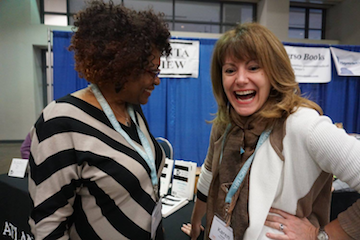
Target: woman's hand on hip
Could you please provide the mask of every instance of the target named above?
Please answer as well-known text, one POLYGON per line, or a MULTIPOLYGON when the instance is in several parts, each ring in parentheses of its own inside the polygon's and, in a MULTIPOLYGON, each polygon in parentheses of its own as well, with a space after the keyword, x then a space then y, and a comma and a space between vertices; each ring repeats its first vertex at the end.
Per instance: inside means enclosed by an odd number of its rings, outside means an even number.
POLYGON ((284 232, 284 234, 268 233, 266 235, 269 239, 288 240, 288 239, 295 240, 312 240, 317 239, 318 228, 312 225, 307 218, 300 218, 288 213, 278 209, 271 208, 269 212, 271 213, 278 214, 278 215, 269 214, 266 220, 265 225, 272 228, 277 229, 284 232))
POLYGON ((189 223, 182 225, 181 230, 186 234, 191 237, 191 240, 196 240, 202 231, 204 231, 204 227, 200 224, 201 225, 196 225, 196 227, 194 227, 189 223))

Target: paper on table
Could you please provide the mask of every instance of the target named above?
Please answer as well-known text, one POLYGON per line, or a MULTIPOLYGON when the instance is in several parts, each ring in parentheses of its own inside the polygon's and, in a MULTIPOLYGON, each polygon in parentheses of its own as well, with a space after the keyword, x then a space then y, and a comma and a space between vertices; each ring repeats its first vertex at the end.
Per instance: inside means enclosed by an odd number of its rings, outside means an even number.
POLYGON ((8 176, 22 178, 24 178, 28 162, 28 159, 25 159, 13 158, 11 164, 8 174, 8 176))
POLYGON ((189 201, 185 198, 179 198, 168 195, 168 196, 165 197, 161 199, 162 203, 162 216, 165 218, 187 204, 188 202, 189 201))
POLYGON ((160 196, 163 196, 167 194, 169 189, 172 173, 173 168, 174 160, 173 160, 166 158, 165 161, 165 165, 162 171, 162 173, 160 179, 160 196))

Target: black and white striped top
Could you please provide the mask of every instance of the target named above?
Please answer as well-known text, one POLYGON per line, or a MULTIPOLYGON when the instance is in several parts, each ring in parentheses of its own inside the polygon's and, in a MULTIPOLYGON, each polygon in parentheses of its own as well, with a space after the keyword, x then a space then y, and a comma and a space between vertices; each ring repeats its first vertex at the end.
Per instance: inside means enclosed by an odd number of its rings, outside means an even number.
MULTIPOLYGON (((49 104, 43 111, 31 132, 32 136, 30 164, 29 190, 33 205, 29 222, 33 233, 37 239, 150 239, 151 225, 151 215, 156 203, 150 175, 150 169, 144 160, 119 133, 115 131, 103 111, 75 97, 69 95, 49 104)), ((150 143, 156 163, 156 167, 159 177, 164 164, 165 155, 149 131, 140 107, 134 107, 136 112, 136 120, 150 143)), ((157 234, 157 239, 163 239, 162 227, 160 223, 157 234)), ((136 144, 142 149, 141 145, 134 139, 136 144)))

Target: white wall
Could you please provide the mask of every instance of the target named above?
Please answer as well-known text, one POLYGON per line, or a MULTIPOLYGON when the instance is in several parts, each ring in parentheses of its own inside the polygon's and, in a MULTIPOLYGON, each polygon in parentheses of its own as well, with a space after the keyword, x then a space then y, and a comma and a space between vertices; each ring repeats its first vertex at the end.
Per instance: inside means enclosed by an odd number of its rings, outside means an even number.
POLYGON ((266 27, 274 33, 279 39, 283 41, 288 38, 288 29, 289 9, 290 5, 289 0, 261 0, 258 4, 257 13, 258 17, 257 22, 266 27))
MULTIPOLYGON (((47 46, 47 30, 49 26, 41 25, 40 22, 39 12, 37 8, 36 0, 1 0, 0 3, 0 101, 0 141, 5 140, 20 140, 24 139, 29 130, 36 120, 42 109, 42 94, 41 63, 39 46, 47 46)), ((54 30, 70 30, 70 27, 50 27, 54 30)))
MULTIPOLYGON (((0 0, 0 141, 19 140, 23 140, 31 127, 38 117, 43 107, 42 100, 42 85, 40 47, 46 48, 47 44, 47 29, 71 31, 71 27, 63 27, 47 26, 40 24, 39 12, 37 8, 36 0, 0 0)), ((328 41, 318 41, 287 39, 288 24, 288 12, 289 0, 260 0, 258 4, 258 20, 273 31, 282 41, 323 43, 336 44, 341 40, 340 43, 349 44, 360 45, 360 33, 359 29, 360 15, 357 11, 360 7, 360 0, 346 0, 329 11, 328 32, 329 37, 335 39, 328 41)), ((172 32, 172 36, 189 37, 218 38, 219 34, 199 34, 179 32, 172 32)))
POLYGON ((292 39, 288 38, 289 14, 290 0, 259 0, 257 7, 257 22, 265 26, 270 30, 283 42, 296 42, 309 43, 332 44, 339 44, 339 41, 335 38, 330 37, 325 40, 296 39, 292 39))
POLYGON ((344 0, 342 3, 335 6, 329 9, 328 8, 326 19, 327 17, 326 26, 326 38, 334 38, 332 39, 338 38, 342 44, 349 45, 360 45, 360 0, 344 0))

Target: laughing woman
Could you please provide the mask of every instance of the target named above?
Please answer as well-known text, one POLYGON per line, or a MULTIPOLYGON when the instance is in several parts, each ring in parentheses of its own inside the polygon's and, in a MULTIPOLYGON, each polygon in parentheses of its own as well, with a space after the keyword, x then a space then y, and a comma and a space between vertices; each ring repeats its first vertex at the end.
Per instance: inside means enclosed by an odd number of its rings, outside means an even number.
POLYGON ((339 218, 329 223, 330 198, 332 181, 332 173, 360 192, 360 142, 335 126, 328 117, 321 116, 322 111, 317 104, 300 96, 300 90, 295 78, 288 56, 281 42, 266 27, 253 23, 238 26, 221 37, 216 44, 211 67, 213 90, 218 106, 218 112, 213 124, 208 152, 198 183, 197 199, 190 224, 182 227, 183 231, 191 235, 191 239, 196 239, 201 230, 201 218, 206 213, 205 239, 235 239, 239 240, 292 239, 310 240, 321 239, 360 239, 360 200, 348 210, 340 214, 339 218))
POLYGON ((140 104, 146 104, 153 90, 160 82, 158 75, 161 55, 169 55, 170 51, 169 39, 170 35, 162 16, 156 14, 151 10, 137 12, 111 2, 107 4, 100 1, 93 1, 87 8, 76 15, 74 24, 77 29, 73 36, 70 48, 75 53, 76 71, 90 83, 89 87, 54 101, 45 108, 32 130, 29 189, 33 205, 29 224, 36 239, 163 239, 162 223, 159 199, 159 176, 164 164, 164 153, 149 131, 146 121, 141 110, 140 104))

